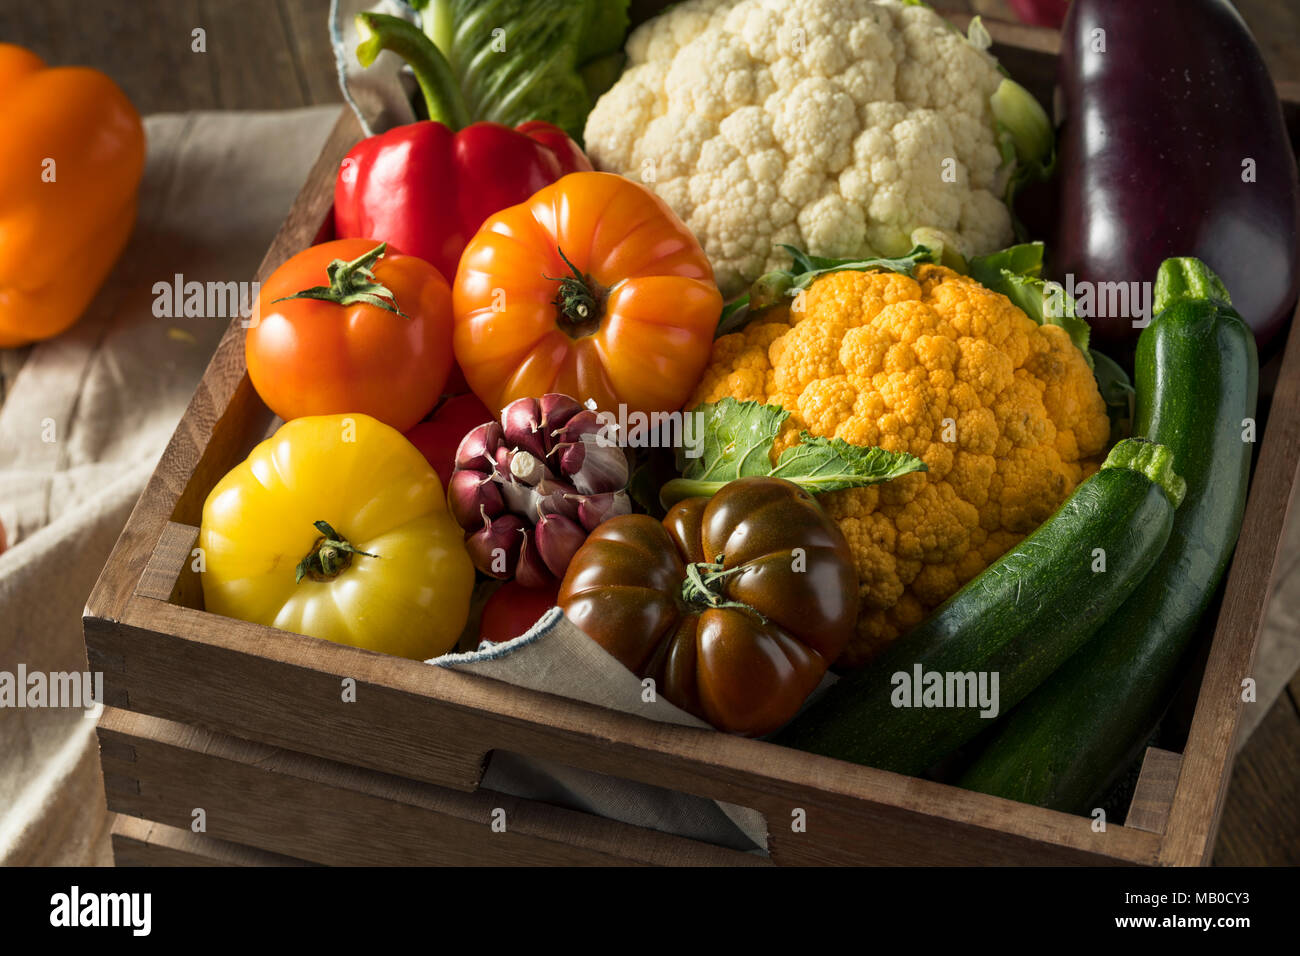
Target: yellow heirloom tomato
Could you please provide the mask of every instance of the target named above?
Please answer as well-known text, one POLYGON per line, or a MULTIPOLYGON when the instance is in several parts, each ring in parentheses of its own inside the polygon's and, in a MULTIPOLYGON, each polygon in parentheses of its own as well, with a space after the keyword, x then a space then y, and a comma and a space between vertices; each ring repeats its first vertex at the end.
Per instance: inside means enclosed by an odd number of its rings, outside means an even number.
POLYGON ((453 648, 466 622, 475 572, 463 545, 463 532, 447 511, 441 482, 422 454, 396 430, 366 415, 351 414, 297 418, 287 423, 220 480, 204 504, 200 537, 206 568, 201 577, 207 611, 357 647, 415 659, 437 656, 453 648))

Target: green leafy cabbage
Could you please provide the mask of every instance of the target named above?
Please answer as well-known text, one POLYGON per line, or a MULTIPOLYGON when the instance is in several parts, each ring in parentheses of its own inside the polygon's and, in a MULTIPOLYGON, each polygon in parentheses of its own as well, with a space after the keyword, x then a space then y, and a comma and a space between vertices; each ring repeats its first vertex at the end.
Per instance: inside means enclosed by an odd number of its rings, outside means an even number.
POLYGON ((472 117, 513 126, 529 120, 543 120, 559 126, 580 143, 586 117, 595 99, 617 78, 622 66, 621 48, 628 25, 628 0, 410 0, 411 6, 421 12, 422 28, 449 61, 472 117))

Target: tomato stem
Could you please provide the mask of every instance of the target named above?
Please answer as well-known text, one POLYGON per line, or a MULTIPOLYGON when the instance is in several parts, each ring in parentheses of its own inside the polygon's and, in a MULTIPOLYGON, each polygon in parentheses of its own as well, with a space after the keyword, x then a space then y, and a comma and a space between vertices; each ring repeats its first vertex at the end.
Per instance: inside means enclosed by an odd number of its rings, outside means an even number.
POLYGON ((600 327, 605 302, 608 292, 589 276, 580 272, 557 245, 557 251, 572 273, 566 276, 554 277, 543 274, 544 278, 560 283, 556 296, 552 301, 559 313, 557 323, 566 334, 575 339, 593 334, 600 327))
POLYGON ((329 285, 309 288, 288 296, 284 296, 273 300, 273 304, 290 299, 314 299, 331 302, 343 306, 359 303, 375 306, 409 319, 397 306, 394 294, 376 279, 371 268, 386 253, 385 241, 353 261, 335 259, 326 268, 329 285))
POLYGON ((766 618, 756 609, 746 603, 727 599, 724 590, 726 579, 732 575, 745 570, 744 564, 724 570, 724 555, 718 555, 713 562, 690 563, 686 567, 686 576, 681 589, 681 597, 688 605, 705 609, 716 609, 731 608, 750 612, 766 623, 766 618))
POLYGON ((296 583, 301 581, 304 577, 310 577, 313 581, 324 582, 332 580, 350 566, 354 555, 360 555, 377 558, 378 555, 362 551, 356 548, 334 530, 331 525, 324 521, 315 521, 314 525, 321 535, 314 543, 311 550, 298 564, 296 570, 296 583))

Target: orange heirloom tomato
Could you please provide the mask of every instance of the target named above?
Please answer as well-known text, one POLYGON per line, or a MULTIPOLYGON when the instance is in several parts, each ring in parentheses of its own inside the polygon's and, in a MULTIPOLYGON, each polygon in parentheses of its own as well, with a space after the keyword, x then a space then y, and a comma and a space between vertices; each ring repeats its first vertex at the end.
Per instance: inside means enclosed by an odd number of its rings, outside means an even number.
POLYGON ((57 335, 72 325, 88 306, 126 244, 135 221, 137 190, 145 167, 145 134, 139 115, 119 87, 103 72, 81 67, 47 68, 39 56, 13 44, 0 43, 0 116, 4 116, 5 132, 0 139, 0 347, 16 346, 57 335))
POLYGON ((451 295, 447 282, 432 265, 367 239, 343 239, 312 246, 288 260, 261 286, 253 322, 246 331, 246 363, 254 387, 268 407, 286 421, 304 416, 352 413, 365 413, 403 432, 413 427, 436 405, 451 367, 451 295))
POLYGON ((455 354, 471 388, 490 409, 499 410, 514 399, 558 392, 611 409, 625 403, 629 411, 652 412, 678 410, 693 391, 708 359, 722 304, 710 265, 697 240, 662 200, 633 181, 609 173, 581 172, 568 175, 519 204, 491 216, 465 248, 454 283, 455 354))

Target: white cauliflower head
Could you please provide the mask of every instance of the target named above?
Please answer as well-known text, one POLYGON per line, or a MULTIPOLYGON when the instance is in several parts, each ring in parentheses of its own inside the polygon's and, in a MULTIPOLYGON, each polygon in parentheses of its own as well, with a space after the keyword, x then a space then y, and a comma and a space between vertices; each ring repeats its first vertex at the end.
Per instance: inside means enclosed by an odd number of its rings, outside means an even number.
POLYGON ((644 182, 672 207, 701 241, 728 298, 770 269, 788 266, 789 258, 775 244, 788 243, 817 256, 898 256, 911 249, 913 231, 923 228, 965 256, 990 252, 1012 241, 1011 217, 1000 197, 1006 176, 989 100, 1002 79, 993 57, 965 39, 930 8, 885 0, 687 0, 634 31, 627 44, 628 68, 591 111, 585 130, 586 148, 595 166, 644 182))

